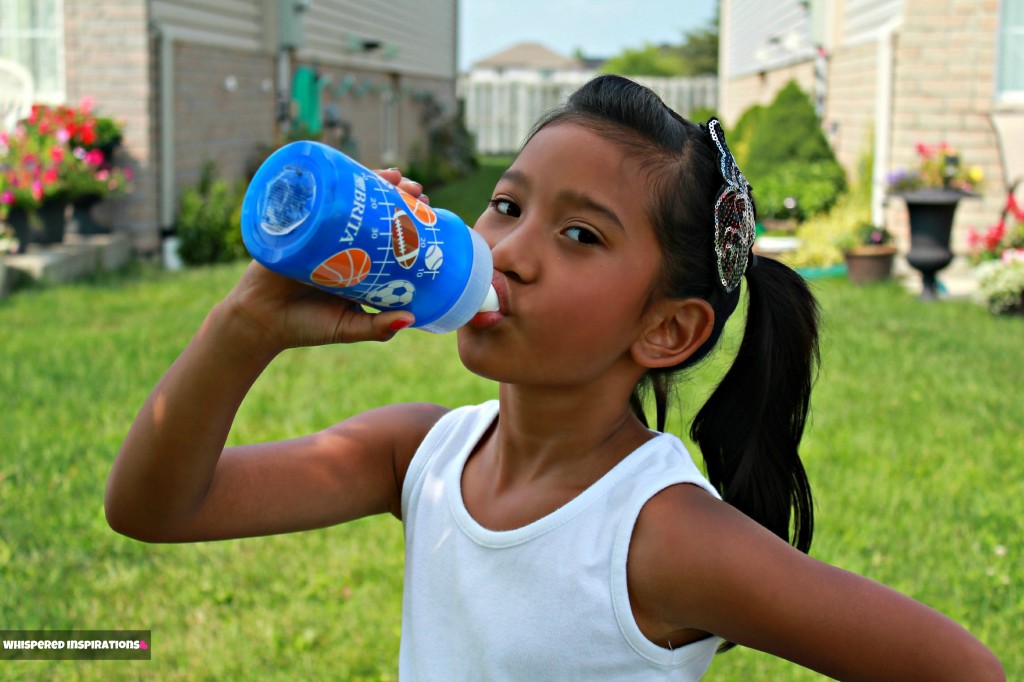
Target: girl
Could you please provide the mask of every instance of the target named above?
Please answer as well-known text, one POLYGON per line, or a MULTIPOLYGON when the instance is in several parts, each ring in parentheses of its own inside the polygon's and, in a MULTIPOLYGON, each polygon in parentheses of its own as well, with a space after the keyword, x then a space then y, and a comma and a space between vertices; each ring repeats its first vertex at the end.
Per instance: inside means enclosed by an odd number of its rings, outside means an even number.
MULTIPOLYGON (((400 670, 402 680, 696 680, 726 642, 759 648, 840 679, 1004 680, 999 660, 964 629, 932 610, 879 585, 811 559, 812 500, 797 448, 804 426, 817 354, 817 305, 800 277, 777 262, 753 256, 754 217, 750 189, 733 160, 716 119, 701 127, 679 117, 646 88, 611 75, 595 79, 542 121, 497 185, 475 227, 491 245, 501 311, 481 314, 457 333, 460 357, 469 370, 499 382, 499 400, 453 410, 422 404, 381 407, 297 440, 224 448, 234 414, 255 379, 279 352, 295 346, 388 339, 413 321, 407 312, 364 313, 359 307, 251 265, 155 388, 133 424, 112 469, 105 501, 109 523, 121 533, 150 542, 197 541, 306 530, 388 511, 403 521, 407 541, 400 670), (663 430, 671 377, 708 355, 738 301, 744 276, 749 294, 746 328, 735 362, 691 426, 706 461, 706 481, 678 439, 663 430), (652 393, 658 431, 649 430, 642 405, 652 393)), ((383 176, 414 192, 397 171, 383 176)))

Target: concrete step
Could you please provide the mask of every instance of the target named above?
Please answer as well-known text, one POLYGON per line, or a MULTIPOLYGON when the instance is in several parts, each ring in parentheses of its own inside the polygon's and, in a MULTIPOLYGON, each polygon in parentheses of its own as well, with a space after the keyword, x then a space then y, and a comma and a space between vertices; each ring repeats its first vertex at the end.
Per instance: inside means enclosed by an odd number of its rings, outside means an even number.
POLYGON ((63 243, 50 245, 32 244, 24 254, 10 254, 2 256, 3 265, 0 269, 0 297, 9 292, 19 278, 48 283, 63 283, 77 280, 99 271, 113 271, 125 266, 132 257, 131 239, 125 234, 112 233, 99 235, 67 235, 63 243))

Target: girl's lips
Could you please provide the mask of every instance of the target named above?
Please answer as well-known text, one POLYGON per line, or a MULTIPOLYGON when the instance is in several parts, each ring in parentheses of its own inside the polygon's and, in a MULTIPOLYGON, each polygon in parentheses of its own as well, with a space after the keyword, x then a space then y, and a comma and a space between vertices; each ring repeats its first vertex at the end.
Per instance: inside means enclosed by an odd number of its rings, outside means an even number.
POLYGON ((478 329, 486 329, 499 323, 505 316, 500 312, 482 312, 475 315, 467 324, 469 326, 478 329))

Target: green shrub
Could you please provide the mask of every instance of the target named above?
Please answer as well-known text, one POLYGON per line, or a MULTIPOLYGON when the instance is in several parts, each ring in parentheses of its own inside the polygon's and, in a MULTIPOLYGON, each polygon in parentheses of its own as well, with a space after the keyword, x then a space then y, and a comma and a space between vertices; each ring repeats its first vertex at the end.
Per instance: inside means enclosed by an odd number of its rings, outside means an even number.
POLYGON ((414 147, 409 165, 408 176, 423 184, 428 189, 440 186, 468 175, 477 169, 478 165, 475 155, 475 141, 466 127, 462 107, 452 116, 443 119, 439 107, 432 102, 427 102, 427 112, 423 115, 429 124, 425 149, 421 144, 414 147))
POLYGON ((241 238, 240 218, 244 189, 240 183, 230 183, 217 177, 216 165, 209 161, 203 169, 200 181, 196 186, 185 190, 181 195, 176 232, 180 241, 179 254, 187 265, 197 265, 226 262, 246 257, 247 252, 241 238))
POLYGON ((747 174, 750 163, 750 149, 751 139, 758 126, 758 122, 766 107, 762 105, 753 105, 743 112, 733 129, 725 131, 729 147, 741 169, 747 174))
POLYGON ((809 97, 792 81, 781 90, 769 106, 755 105, 744 112, 728 140, 736 158, 747 179, 754 188, 754 195, 760 218, 794 218, 802 220, 830 208, 846 187, 845 172, 836 159, 823 133, 809 97), (792 209, 786 205, 788 197, 796 200, 792 209))
POLYGON ((838 163, 825 161, 803 162, 786 162, 776 166, 771 172, 752 179, 748 176, 748 180, 754 188, 755 201, 760 217, 784 219, 792 216, 802 220, 825 211, 832 207, 845 187, 845 177, 843 169, 838 163), (785 203, 790 197, 797 201, 791 210, 785 203))
MULTIPOLYGON (((697 123, 705 123, 712 117, 718 117, 717 111, 709 107, 697 107, 687 113, 686 118, 691 121, 697 123)), ((731 137, 729 140, 731 146, 731 137)))

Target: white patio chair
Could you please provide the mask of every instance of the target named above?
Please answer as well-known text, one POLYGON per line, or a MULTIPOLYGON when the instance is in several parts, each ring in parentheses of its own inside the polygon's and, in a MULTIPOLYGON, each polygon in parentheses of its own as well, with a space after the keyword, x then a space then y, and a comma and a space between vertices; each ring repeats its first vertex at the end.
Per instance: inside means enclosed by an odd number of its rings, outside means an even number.
POLYGON ((12 131, 17 121, 30 114, 34 93, 34 86, 33 79, 29 71, 18 63, 7 59, 0 58, 0 130, 12 131))
POLYGON ((1004 171, 1004 183, 1007 188, 1011 187, 1017 180, 1024 180, 1024 111, 999 111, 991 113, 991 121, 996 134, 1000 149, 1000 154, 1004 171))

